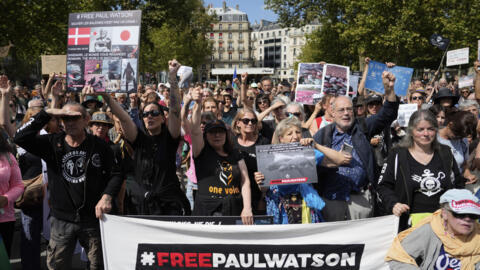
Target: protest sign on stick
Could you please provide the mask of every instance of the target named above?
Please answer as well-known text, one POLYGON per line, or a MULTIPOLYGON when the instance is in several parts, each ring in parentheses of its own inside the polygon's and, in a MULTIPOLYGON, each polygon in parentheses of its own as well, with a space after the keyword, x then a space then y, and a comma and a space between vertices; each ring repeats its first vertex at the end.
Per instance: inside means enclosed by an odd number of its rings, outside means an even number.
POLYGON ((302 146, 298 143, 293 143, 289 144, 260 145, 256 146, 256 152, 258 168, 259 172, 264 173, 265 179, 261 185, 262 186, 293 184, 308 183, 316 183, 317 181, 315 156, 313 148, 305 146, 302 146))
POLYGON ((42 74, 49 74, 53 72, 57 74, 66 74, 66 55, 43 55, 41 56, 42 64, 42 74))
POLYGON ((407 127, 411 116, 414 112, 418 110, 418 105, 416 104, 400 104, 399 107, 397 120, 399 125, 402 127, 407 127))
POLYGON ((396 66, 392 68, 388 68, 385 64, 378 62, 374 61, 370 61, 368 66, 368 70, 367 77, 365 84, 365 88, 380 93, 384 93, 384 90, 382 80, 382 75, 383 71, 388 71, 392 73, 395 77, 395 83, 394 88, 396 94, 402 96, 406 96, 409 84, 411 80, 413 73, 413 69, 406 67, 396 66))
POLYGON ((468 64, 469 60, 469 47, 468 47, 460 49, 454 50, 452 50, 447 52, 447 61, 446 66, 451 66, 455 65, 468 64))
POLYGON ((67 87, 69 91, 81 91, 86 84, 92 85, 95 91, 118 92, 132 92, 136 91, 138 72, 139 42, 140 35, 141 11, 109 11, 107 12, 73 13, 69 15, 67 58, 67 87))
POLYGON ((295 101, 304 104, 309 105, 313 105, 317 103, 321 97, 321 93, 323 73, 323 65, 318 63, 300 63, 298 69, 297 85, 295 95, 295 101))
POLYGON ((473 86, 474 77, 473 73, 472 75, 463 76, 459 78, 458 87, 461 88, 465 87, 469 87, 473 86))
POLYGON ((324 70, 323 77, 322 90, 322 94, 328 94, 336 96, 341 96, 348 95, 350 68, 346 66, 337 65, 331 64, 326 64, 324 70))

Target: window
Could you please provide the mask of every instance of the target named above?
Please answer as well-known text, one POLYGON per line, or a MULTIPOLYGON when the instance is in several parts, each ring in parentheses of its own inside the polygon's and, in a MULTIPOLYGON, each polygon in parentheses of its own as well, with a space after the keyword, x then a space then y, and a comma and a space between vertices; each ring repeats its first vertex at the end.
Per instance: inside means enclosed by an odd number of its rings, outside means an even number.
POLYGON ((294 38, 293 44, 296 45, 297 43, 297 38, 294 38))
POLYGON ((294 56, 296 56, 296 48, 294 48, 293 53, 294 56))
POLYGON ((315 29, 315 26, 312 26, 312 31, 316 30, 315 29))
POLYGON ((286 51, 286 47, 285 45, 283 49, 284 51, 285 53, 286 51))
POLYGON ((212 53, 211 57, 211 61, 214 61, 215 59, 215 57, 212 53))
POLYGON ((241 24, 239 24, 239 29, 242 30, 243 29, 243 25, 241 24))
POLYGON ((239 66, 239 68, 242 68, 243 66, 244 65, 240 63, 239 66))
POLYGON ((212 64, 210 66, 211 69, 215 68, 215 66, 216 65, 212 64))
MULTIPOLYGON (((256 39, 256 34, 253 34, 253 38, 256 39)), ((238 34, 241 35, 243 33, 238 34)))
POLYGON ((285 54, 283 58, 284 58, 285 61, 286 59, 286 55, 285 54))
POLYGON ((261 39, 259 43, 262 44, 262 43, 261 39))
POLYGON ((269 38, 269 32, 267 32, 266 35, 267 38, 269 38))
POLYGON ((231 30, 232 24, 228 24, 228 30, 231 30))
POLYGON ((239 34, 239 39, 243 39, 243 33, 241 31, 239 34))
POLYGON ((259 49, 259 54, 262 54, 262 48, 259 49))
POLYGON ((229 53, 228 56, 228 60, 232 60, 232 53, 229 53))
POLYGON ((219 48, 222 48, 223 44, 223 42, 219 42, 219 48))
POLYGON ((288 30, 285 30, 284 33, 286 36, 288 32, 288 30))
POLYGON ((202 64, 202 69, 206 69, 206 65, 204 64, 202 64))
POLYGON ((219 33, 219 39, 222 39, 223 37, 223 33, 219 33))
POLYGON ((278 36, 281 36, 281 31, 278 31, 278 36))
POLYGON ((260 35, 263 40, 263 33, 260 34, 260 35))
POLYGON ((243 53, 239 53, 239 60, 243 60, 243 53))
POLYGON ((285 71, 284 70, 283 75, 286 75, 287 72, 285 71))
MULTIPOLYGON (((219 24, 219 28, 217 29, 222 30, 222 24, 219 24)), ((220 19, 221 21, 221 16, 220 19)))
POLYGON ((286 68, 286 62, 284 62, 283 65, 284 68, 286 68))
POLYGON ((230 42, 228 44, 228 50, 233 50, 233 44, 234 43, 230 42))
POLYGON ((221 53, 219 53, 219 60, 222 60, 223 58, 223 54, 221 53))
POLYGON ((228 33, 228 38, 231 39, 232 39, 232 33, 230 33, 232 32, 228 33))
POLYGON ((228 66, 230 68, 232 68, 233 67, 231 63, 229 63, 228 66))
POLYGON ((214 39, 214 33, 210 33, 210 39, 214 39))

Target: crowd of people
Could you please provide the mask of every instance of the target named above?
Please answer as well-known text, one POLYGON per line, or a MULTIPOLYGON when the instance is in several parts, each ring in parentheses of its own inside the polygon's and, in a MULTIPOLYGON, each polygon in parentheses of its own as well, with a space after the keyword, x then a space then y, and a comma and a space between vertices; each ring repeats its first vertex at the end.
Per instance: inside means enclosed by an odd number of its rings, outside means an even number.
POLYGON ((137 92, 113 94, 95 91, 93 86, 87 84, 81 93, 67 92, 65 81, 53 74, 31 91, 12 84, 5 75, 0 77, 0 154, 0 233, 10 255, 15 220, 14 207, 20 208, 22 217, 21 257, 23 269, 39 269, 41 233, 48 238, 47 265, 49 269, 69 269, 77 240, 87 253, 90 269, 103 269, 99 220, 106 213, 125 215, 239 216, 244 224, 254 224, 254 215, 270 215, 276 224, 312 223, 360 219, 391 214, 400 217, 399 235, 386 258, 394 269, 409 269, 405 265, 427 269, 443 260, 470 266, 475 265, 480 257, 478 222, 480 215, 477 180, 480 176, 479 109, 475 93, 480 93, 480 63, 476 61, 474 87, 459 88, 457 81, 449 83, 437 73, 431 78, 413 79, 406 97, 397 96, 394 89, 395 77, 390 71, 382 74, 384 93, 370 93, 364 88, 369 58, 355 98, 326 94, 315 106, 295 103, 295 85, 284 81, 275 86, 272 79, 265 77, 256 82, 248 78, 248 74, 213 85, 199 82, 189 85, 185 77, 176 78, 180 63, 169 60, 168 83, 138 85, 137 92), (272 185, 264 188, 265 174, 257 168, 255 147, 260 145, 295 143, 314 148, 318 182, 313 184, 272 185), (30 186, 23 184, 40 179, 45 195, 34 203, 20 205, 17 200, 30 186), (407 127, 402 127, 396 120, 401 103, 417 104, 418 110, 410 117, 407 127), (434 241, 436 246, 418 245, 419 238, 434 241), (42 226, 48 217, 49 233, 42 226), (462 243, 470 249, 458 250, 462 243))

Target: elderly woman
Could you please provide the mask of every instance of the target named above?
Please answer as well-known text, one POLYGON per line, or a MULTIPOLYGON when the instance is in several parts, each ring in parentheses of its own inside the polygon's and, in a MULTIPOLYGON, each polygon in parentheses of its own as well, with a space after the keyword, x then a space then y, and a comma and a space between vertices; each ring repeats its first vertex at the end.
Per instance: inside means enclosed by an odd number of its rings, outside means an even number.
POLYGON ((398 147, 392 150, 383 166, 381 175, 379 179, 377 191, 386 211, 400 217, 399 231, 404 230, 436 210, 439 198, 445 191, 457 187, 463 187, 465 180, 461 175, 451 152, 447 146, 438 143, 437 138, 438 125, 434 115, 429 110, 421 110, 413 113, 409 121, 406 135, 398 147))
POLYGON ((395 239, 385 259, 388 263, 391 269, 480 269, 480 225, 477 221, 480 216, 480 208, 479 199, 474 196, 470 191, 462 189, 451 189, 443 194, 440 199, 441 208, 431 216, 423 220, 416 226, 399 234, 395 239))
POLYGON ((252 207, 254 214, 260 214, 265 212, 265 204, 262 198, 262 193, 254 180, 254 172, 258 171, 257 166, 256 153, 255 149, 256 145, 261 145, 270 144, 270 141, 259 133, 261 126, 255 113, 251 110, 247 108, 243 108, 237 112, 237 114, 232 123, 233 123, 232 129, 236 136, 234 139, 234 147, 239 150, 246 164, 248 171, 249 179, 253 179, 250 183, 252 198, 252 207))
POLYGON ((216 215, 229 216, 241 216, 243 224, 253 224, 253 217, 251 203, 251 192, 247 168, 243 159, 238 150, 235 150, 231 144, 231 140, 224 122, 217 120, 206 123, 204 130, 201 130, 201 115, 200 98, 198 97, 194 106, 192 118, 192 149, 195 165, 198 188, 198 192, 195 200, 193 214, 203 216, 212 216, 216 215))
POLYGON ((287 105, 285 115, 288 117, 296 117, 302 124, 302 138, 311 138, 312 136, 310 133, 309 129, 303 127, 305 123, 305 114, 303 105, 299 103, 295 102, 292 102, 287 105))
MULTIPOLYGON (((266 193, 267 211, 267 215, 272 215, 274 218, 274 223, 280 224, 297 223, 302 223, 302 220, 308 220, 314 223, 322 221, 320 212, 325 204, 311 184, 294 184, 290 185, 272 185, 269 190, 264 190, 266 193), (299 220, 297 213, 288 207, 286 202, 294 198, 304 200, 306 204, 311 210, 310 215, 299 220)), ((288 143, 299 142, 303 145, 310 145, 314 144, 315 148, 315 155, 317 163, 323 166, 333 167, 350 163, 351 156, 331 149, 316 143, 310 138, 306 138, 302 139, 301 134, 301 122, 295 117, 291 117, 280 122, 276 128, 274 140, 280 143, 288 143)), ((265 176, 260 172, 255 172, 255 180, 259 185, 265 180, 265 176)))

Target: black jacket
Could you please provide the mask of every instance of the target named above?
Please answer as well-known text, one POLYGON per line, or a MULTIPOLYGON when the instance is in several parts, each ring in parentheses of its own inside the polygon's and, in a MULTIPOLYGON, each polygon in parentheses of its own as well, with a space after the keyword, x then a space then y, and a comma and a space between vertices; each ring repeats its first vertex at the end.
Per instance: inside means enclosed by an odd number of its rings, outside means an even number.
MULTIPOLYGON (((407 155, 408 149, 399 147, 392 149, 382 169, 382 173, 378 181, 377 191, 382 205, 384 209, 387 213, 391 214, 396 203, 408 204, 412 208, 412 200, 414 190, 407 178, 411 176, 410 168, 407 155)), ((451 177, 452 171, 454 176, 451 180, 447 189, 458 188, 465 188, 465 179, 461 174, 449 147, 438 143, 438 148, 435 150, 434 155, 439 155, 442 161, 442 165, 446 173, 445 175, 451 177)), ((408 228, 408 223, 409 213, 404 213, 400 219, 399 229, 400 231, 408 228)))
POLYGON ((113 158, 113 154, 111 149, 106 142, 88 133, 84 142, 86 147, 86 160, 84 163, 86 177, 83 188, 84 192, 82 201, 78 201, 71 195, 71 191, 68 187, 69 183, 65 180, 63 172, 62 157, 67 154, 65 138, 66 134, 64 132, 56 134, 37 135, 44 125, 48 123, 51 117, 45 111, 41 111, 21 127, 18 130, 15 136, 15 143, 22 147, 27 151, 41 158, 47 163, 48 183, 48 188, 50 192, 49 200, 52 214, 56 218, 72 222, 89 221, 95 220, 95 206, 101 198, 104 193, 115 197, 121 186, 121 180, 109 181, 112 177, 111 173, 113 158))

